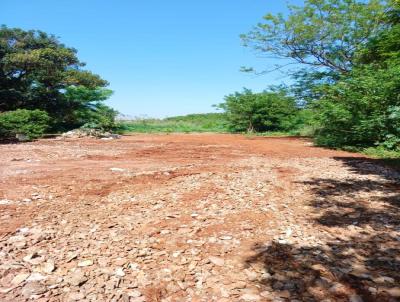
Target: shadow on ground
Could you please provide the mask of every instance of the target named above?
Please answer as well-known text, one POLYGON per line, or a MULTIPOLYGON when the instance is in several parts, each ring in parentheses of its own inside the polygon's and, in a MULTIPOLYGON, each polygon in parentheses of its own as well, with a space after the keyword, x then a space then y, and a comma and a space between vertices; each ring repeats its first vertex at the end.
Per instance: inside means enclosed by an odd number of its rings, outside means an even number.
POLYGON ((311 188, 313 198, 310 203, 315 212, 309 217, 318 229, 323 229, 334 235, 323 244, 311 244, 305 240, 298 243, 282 243, 274 242, 267 244, 257 244, 253 247, 254 255, 246 260, 245 266, 262 263, 266 272, 258 284, 266 291, 272 292, 275 297, 280 296, 283 301, 296 299, 300 301, 349 301, 354 302, 367 301, 400 301, 400 185, 398 172, 383 165, 378 161, 361 158, 334 158, 341 161, 350 171, 360 176, 349 179, 312 179, 304 183, 311 188))

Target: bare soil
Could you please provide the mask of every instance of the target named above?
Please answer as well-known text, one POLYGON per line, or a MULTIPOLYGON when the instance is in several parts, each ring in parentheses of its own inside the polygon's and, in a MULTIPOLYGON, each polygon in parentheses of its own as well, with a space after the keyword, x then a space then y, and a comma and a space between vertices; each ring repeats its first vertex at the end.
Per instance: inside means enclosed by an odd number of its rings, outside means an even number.
POLYGON ((31 143, 0 145, 0 301, 7 301, 190 301, 400 301, 400 179, 399 172, 361 155, 313 147, 309 141, 295 138, 269 138, 206 134, 132 135, 118 140, 78 139, 47 139, 31 143))

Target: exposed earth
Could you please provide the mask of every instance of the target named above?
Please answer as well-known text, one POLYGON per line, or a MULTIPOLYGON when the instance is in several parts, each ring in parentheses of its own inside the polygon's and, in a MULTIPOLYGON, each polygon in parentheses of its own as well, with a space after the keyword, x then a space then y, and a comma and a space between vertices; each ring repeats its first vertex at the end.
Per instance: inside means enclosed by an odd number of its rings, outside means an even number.
POLYGON ((206 134, 167 135, 131 135, 118 140, 82 139, 48 139, 29 143, 0 145, 0 301, 200 301, 352 301, 400 301, 400 173, 374 160, 356 154, 316 148, 309 141, 291 138, 269 138, 206 134))

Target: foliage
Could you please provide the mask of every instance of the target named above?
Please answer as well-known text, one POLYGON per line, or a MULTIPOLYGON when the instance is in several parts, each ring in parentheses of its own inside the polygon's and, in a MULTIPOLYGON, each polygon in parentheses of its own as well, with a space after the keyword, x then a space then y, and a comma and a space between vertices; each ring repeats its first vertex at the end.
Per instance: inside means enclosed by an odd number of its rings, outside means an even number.
POLYGON ((96 110, 89 112, 86 116, 85 120, 88 121, 81 127, 86 128, 94 129, 102 131, 111 131, 115 129, 117 125, 116 124, 115 119, 118 113, 117 111, 109 107, 99 103, 96 107, 96 110))
POLYGON ((386 13, 384 21, 388 26, 376 36, 369 40, 365 48, 361 49, 358 63, 365 64, 376 64, 380 66, 387 66, 387 63, 394 64, 400 62, 400 45, 399 41, 400 35, 400 2, 397 0, 393 0, 390 4, 386 13))
POLYGON ((320 99, 314 103, 320 124, 320 129, 316 138, 319 144, 336 147, 343 146, 380 146, 388 150, 400 150, 400 50, 399 46, 400 36, 400 23, 390 19, 391 26, 384 30, 376 37, 370 40, 365 48, 360 51, 360 60, 349 74, 341 77, 335 84, 320 86, 320 90, 323 94, 320 99))
POLYGON ((115 119, 117 112, 111 108, 103 104, 102 101, 106 100, 112 93, 112 91, 104 88, 87 88, 83 86, 70 86, 65 90, 64 94, 67 106, 66 106, 64 115, 62 119, 64 125, 68 128, 77 128, 81 126, 89 127, 94 129, 103 130, 111 130, 115 125, 115 119))
POLYGON ((396 159, 397 159, 400 164, 400 151, 397 151, 389 150, 381 146, 377 146, 379 147, 372 147, 366 148, 361 150, 361 152, 371 157, 377 158, 396 159))
POLYGON ((319 144, 336 147, 348 145, 361 146, 382 145, 390 149, 398 148, 400 140, 400 66, 393 66, 388 69, 377 69, 370 66, 365 66, 353 70, 349 76, 344 77, 334 85, 326 86, 324 96, 318 101, 314 103, 320 128, 316 136, 316 140, 319 144))
POLYGON ((248 132, 281 131, 287 130, 293 127, 293 122, 296 116, 298 110, 294 99, 288 96, 284 90, 276 91, 267 91, 260 93, 255 93, 245 88, 243 92, 237 92, 225 97, 225 102, 218 105, 218 108, 224 110, 228 124, 229 129, 235 132, 247 131, 248 132))
POLYGON ((385 25, 382 21, 385 10, 385 1, 377 0, 360 1, 352 0, 306 0, 303 7, 295 6, 289 6, 289 13, 287 17, 282 14, 275 15, 267 14, 264 18, 264 22, 258 24, 252 32, 242 36, 244 45, 251 47, 263 55, 283 59, 292 59, 291 65, 298 63, 313 67, 321 67, 335 72, 344 73, 348 72, 352 69, 357 52, 369 39, 377 35, 385 25))
POLYGON ((140 133, 166 133, 181 132, 185 133, 194 132, 227 132, 226 122, 223 114, 219 113, 208 113, 206 114, 192 114, 184 116, 169 117, 165 119, 155 119, 147 118, 121 122, 117 124, 117 127, 121 133, 137 132, 140 133))
POLYGON ((46 112, 39 110, 35 110, 17 109, 18 110, 5 112, 0 114, 0 138, 5 139, 12 139, 21 134, 25 136, 29 139, 35 139, 41 137, 48 127, 49 117, 46 112))
POLYGON ((85 64, 79 61, 76 50, 68 47, 58 41, 56 37, 40 31, 25 31, 21 29, 2 26, 0 30, 0 111, 9 111, 22 108, 31 110, 38 109, 47 112, 50 117, 53 130, 63 130, 80 126, 96 116, 99 117, 104 110, 100 103, 106 99, 111 93, 103 88, 109 84, 97 75, 83 69, 85 64))
POLYGON ((291 89, 292 94, 301 108, 297 116, 302 116, 297 124, 298 133, 307 133, 315 135, 315 142, 320 145, 351 150, 385 150, 391 154, 399 152, 400 146, 400 2, 396 0, 381 1, 377 0, 360 1, 356 0, 306 0, 303 7, 291 6, 288 16, 278 15, 266 15, 264 23, 260 23, 251 33, 243 36, 245 43, 265 55, 288 59, 302 67, 291 72, 295 82, 291 89))

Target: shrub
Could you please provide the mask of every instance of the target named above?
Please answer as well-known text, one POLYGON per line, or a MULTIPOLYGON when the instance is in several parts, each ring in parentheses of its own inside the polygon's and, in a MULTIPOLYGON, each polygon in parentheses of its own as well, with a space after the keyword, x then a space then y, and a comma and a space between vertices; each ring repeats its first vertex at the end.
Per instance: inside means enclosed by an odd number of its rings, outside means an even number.
POLYGON ((35 110, 17 109, 19 110, 5 112, 0 114, 0 137, 7 139, 14 138, 18 135, 22 135, 26 136, 30 140, 35 139, 41 137, 45 131, 48 127, 49 122, 50 118, 46 112, 39 110, 35 110))
POLYGON ((325 88, 325 95, 313 105, 317 112, 319 128, 316 134, 316 142, 320 145, 335 147, 351 146, 364 147, 382 146, 391 150, 398 150, 400 146, 400 67, 396 65, 380 69, 373 66, 367 66, 355 69, 349 74, 336 83, 325 88))

